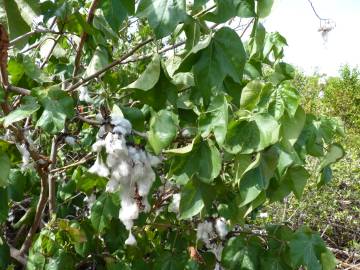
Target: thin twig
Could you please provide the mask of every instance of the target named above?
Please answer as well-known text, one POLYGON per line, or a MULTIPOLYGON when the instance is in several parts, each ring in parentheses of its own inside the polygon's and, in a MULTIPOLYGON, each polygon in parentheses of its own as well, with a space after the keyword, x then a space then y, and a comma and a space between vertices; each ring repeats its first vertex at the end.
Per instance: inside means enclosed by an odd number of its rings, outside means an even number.
POLYGON ((35 34, 40 33, 46 33, 57 34, 61 34, 61 32, 55 31, 48 29, 35 29, 35 30, 28 32, 10 41, 9 45, 11 46, 15 45, 15 43, 19 42, 19 41, 24 39, 35 34))
POLYGON ((57 168, 50 171, 52 174, 64 171, 75 166, 77 166, 85 163, 90 160, 95 158, 97 156, 90 153, 78 161, 75 162, 71 164, 69 164, 60 168, 57 168))
POLYGON ((328 20, 330 19, 325 19, 320 17, 315 8, 311 0, 308 0, 309 4, 310 4, 313 11, 317 17, 320 21, 328 20))
POLYGON ((102 69, 87 77, 82 79, 64 91, 66 91, 70 92, 73 91, 82 85, 96 78, 107 71, 115 66, 120 64, 134 54, 134 53, 147 44, 153 41, 153 37, 149 39, 144 41, 137 45, 131 50, 120 58, 114 61, 103 68, 102 69))
POLYGON ((255 19, 254 18, 252 19, 251 20, 247 25, 243 31, 240 37, 242 38, 250 26, 254 21, 255 19))
POLYGON ((43 62, 40 67, 40 69, 43 69, 46 64, 49 60, 58 42, 62 36, 61 33, 55 40, 48 54, 43 62))
MULTIPOLYGON (((81 38, 77 49, 76 54, 74 65, 73 77, 76 77, 79 71, 80 67, 80 61, 83 48, 86 40, 88 36, 88 32, 84 31, 81 36, 81 38)), ((99 1, 100 0, 94 0, 91 5, 89 11, 87 18, 87 23, 90 24, 92 23, 94 17, 95 11, 98 5, 99 1)))

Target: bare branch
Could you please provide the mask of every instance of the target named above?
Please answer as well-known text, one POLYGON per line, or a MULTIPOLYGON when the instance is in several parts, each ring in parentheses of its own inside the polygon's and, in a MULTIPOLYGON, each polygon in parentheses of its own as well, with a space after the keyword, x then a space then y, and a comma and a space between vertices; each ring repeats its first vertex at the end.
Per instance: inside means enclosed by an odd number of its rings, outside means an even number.
POLYGON ((31 95, 31 91, 27 89, 24 88, 11 85, 8 85, 6 88, 7 91, 11 91, 18 94, 23 95, 31 95))
POLYGON ((58 139, 55 135, 52 140, 50 159, 51 163, 49 167, 50 172, 48 173, 48 177, 49 197, 49 211, 50 215, 54 214, 56 211, 56 194, 55 177, 52 175, 51 170, 55 168, 56 163, 57 151, 57 143, 58 139))
POLYGON ((27 261, 26 257, 25 257, 21 255, 19 250, 15 248, 10 245, 9 244, 10 250, 10 256, 18 262, 20 263, 24 266, 26 266, 27 262, 27 261))
MULTIPOLYGON (((77 48, 74 66, 73 77, 74 77, 78 74, 80 67, 80 61, 83 48, 83 47, 88 36, 87 32, 84 31, 81 36, 81 37, 78 48, 77 48)), ((87 19, 87 23, 90 24, 93 20, 95 11, 99 2, 101 2, 98 0, 94 0, 91 5, 89 11, 87 19)))

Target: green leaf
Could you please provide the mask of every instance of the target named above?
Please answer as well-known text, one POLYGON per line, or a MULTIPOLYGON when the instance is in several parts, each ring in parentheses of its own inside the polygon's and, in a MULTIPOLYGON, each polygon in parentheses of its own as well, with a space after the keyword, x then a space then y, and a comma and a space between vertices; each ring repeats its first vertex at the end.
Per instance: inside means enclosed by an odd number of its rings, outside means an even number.
POLYGON ((279 156, 278 151, 276 147, 272 147, 262 153, 257 166, 253 169, 250 170, 245 173, 240 182, 240 201, 238 201, 238 207, 241 207, 253 201, 260 195, 262 191, 266 190, 269 186, 270 180, 274 175, 278 160, 279 156))
POLYGON ((154 31, 157 38, 161 38, 166 36, 173 32, 179 23, 185 21, 186 13, 185 0, 141 0, 137 9, 137 16, 142 17, 147 17, 148 20, 151 27, 154 31))
POLYGON ((196 87, 198 87, 206 101, 210 96, 212 91, 215 92, 222 88, 223 81, 228 76, 232 78, 236 83, 241 81, 246 59, 246 54, 241 40, 235 31, 229 28, 224 27, 216 32, 209 46, 201 52, 199 59, 193 67, 194 76, 196 87))
POLYGON ((84 77, 88 77, 88 76, 92 75, 106 66, 109 62, 109 58, 107 50, 105 48, 98 46, 100 47, 97 47, 85 72, 84 77))
POLYGON ((218 144, 222 144, 224 142, 227 130, 228 120, 228 103, 224 95, 218 95, 213 98, 206 112, 201 114, 199 118, 199 129, 203 138, 207 137, 212 132, 214 132, 215 138, 218 144))
POLYGON ((338 161, 345 156, 345 152, 342 146, 338 144, 333 144, 331 145, 330 145, 326 154, 322 160, 321 161, 319 167, 319 171, 323 170, 326 167, 338 161))
MULTIPOLYGON (((31 29, 29 26, 22 17, 18 7, 15 1, 13 0, 2 0, 3 2, 6 13, 8 26, 9 30, 9 36, 11 40, 24 34, 30 31, 31 29), (12 19, 16 17, 16 20, 12 19)), ((26 39, 23 40, 16 43, 16 44, 18 48, 22 48, 26 43, 26 39)))
POLYGON ((288 141, 292 146, 295 144, 299 137, 305 125, 306 119, 306 115, 304 110, 300 107, 299 107, 296 112, 294 116, 295 117, 291 117, 287 114, 285 114, 281 120, 281 132, 282 138, 288 141))
POLYGON ((10 160, 8 156, 4 151, 3 153, 0 149, 0 187, 6 187, 8 184, 8 176, 10 171, 11 165, 10 160))
POLYGON ((1 224, 7 220, 8 216, 9 209, 8 204, 8 193, 6 188, 4 188, 0 187, 0 224, 1 224))
POLYGON ((273 4, 274 0, 258 0, 257 3, 257 13, 260 18, 262 18, 266 17, 270 14, 273 4))
POLYGON ((260 151, 271 145, 275 144, 279 139, 279 133, 280 127, 273 117, 267 114, 259 114, 254 116, 252 120, 248 121, 243 120, 237 121, 230 123, 228 129, 224 147, 228 152, 235 154, 239 153, 244 154, 248 154, 260 151))
POLYGON ((260 99, 261 92, 264 85, 262 82, 256 80, 248 83, 243 89, 241 93, 240 106, 241 109, 251 110, 255 108, 258 103, 260 99))
POLYGON ((55 256, 49 259, 49 261, 46 266, 45 269, 46 270, 72 270, 74 266, 75 262, 73 257, 70 253, 66 252, 63 250, 59 250, 55 256))
POLYGON ((327 249, 324 242, 318 234, 313 232, 307 227, 302 227, 295 233, 293 239, 289 242, 290 250, 290 256, 293 266, 297 268, 301 266, 305 267, 312 270, 334 270, 336 266, 336 261, 334 256, 327 249))
POLYGON ((285 176, 285 177, 290 183, 292 189, 297 199, 301 200, 302 195, 308 179, 310 175, 304 167, 300 166, 295 166, 289 168, 285 176))
POLYGON ((4 240, 0 237, 0 269, 4 269, 11 270, 11 268, 7 268, 11 261, 10 253, 10 249, 9 247, 4 240))
POLYGON ((24 194, 26 191, 26 187, 28 180, 28 179, 24 173, 17 169, 17 170, 12 169, 10 172, 9 176, 9 180, 8 193, 10 199, 18 202, 23 200, 24 196, 24 194))
POLYGON ((162 152, 160 151, 170 145, 174 138, 176 137, 178 121, 177 116, 171 112, 166 110, 162 110, 155 114, 154 114, 150 121, 150 129, 148 133, 148 140, 156 155, 162 152))
POLYGON ((107 1, 101 1, 101 5, 100 7, 104 13, 104 17, 111 27, 115 32, 119 31, 121 24, 126 18, 129 15, 134 13, 135 7, 135 1, 133 0, 111 0, 107 1))
POLYGON ((201 192, 201 189, 195 186, 193 182, 194 181, 189 181, 186 185, 181 188, 181 192, 180 207, 179 206, 180 214, 180 219, 188 219, 196 215, 201 212, 201 211, 204 207, 204 203, 201 192))
POLYGON ((218 23, 222 23, 236 16, 239 16, 245 18, 254 17, 256 16, 255 9, 255 0, 216 0, 216 11, 207 13, 204 17, 206 21, 207 20, 218 23))
POLYGON ((287 83, 283 83, 285 84, 280 85, 273 93, 271 97, 270 106, 269 110, 270 110, 276 119, 280 119, 283 115, 286 109, 290 117, 294 117, 295 113, 296 113, 299 106, 300 101, 299 94, 296 89, 289 84, 287 83))
POLYGON ((65 92, 56 87, 53 87, 37 91, 37 95, 41 103, 44 108, 44 110, 41 116, 37 122, 37 126, 41 127, 46 131, 50 133, 55 133, 59 132, 64 129, 65 121, 68 117, 68 119, 74 116, 74 103, 72 98, 65 92))
POLYGON ((103 232, 105 228, 109 225, 112 218, 116 218, 118 217, 119 205, 118 196, 115 194, 103 193, 97 200, 94 204, 91 209, 91 217, 90 215, 91 222, 94 228, 99 232, 103 232))
POLYGON ((217 31, 211 40, 207 39, 193 49, 178 68, 177 72, 188 71, 193 67, 195 83, 205 101, 209 103, 211 94, 217 92, 222 89, 223 83, 226 77, 231 77, 236 82, 240 83, 242 77, 246 59, 246 54, 241 40, 235 31, 226 27, 224 27, 217 31))
POLYGON ((240 236, 238 237, 234 237, 229 240, 224 247, 222 254, 221 265, 225 267, 230 270, 236 270, 240 269, 247 270, 254 270, 259 269, 259 265, 260 261, 259 259, 261 255, 261 243, 259 239, 254 237, 247 238, 240 236))
POLYGON ((40 105, 37 103, 36 99, 30 96, 23 98, 24 103, 18 107, 18 108, 12 111, 6 116, 4 118, 4 126, 5 128, 15 122, 20 121, 30 116, 35 112, 40 109, 40 105))
POLYGON ((206 183, 210 183, 219 175, 221 168, 221 158, 220 153, 212 141, 205 141, 198 144, 193 147, 192 151, 186 154, 175 155, 172 161, 170 172, 171 175, 175 178, 178 183, 186 183, 190 180, 193 175, 197 175, 200 180, 206 183))
POLYGON ((161 68, 160 60, 160 56, 156 53, 152 60, 147 66, 145 70, 137 80, 124 88, 127 89, 137 89, 145 91, 147 91, 153 88, 159 80, 161 68))

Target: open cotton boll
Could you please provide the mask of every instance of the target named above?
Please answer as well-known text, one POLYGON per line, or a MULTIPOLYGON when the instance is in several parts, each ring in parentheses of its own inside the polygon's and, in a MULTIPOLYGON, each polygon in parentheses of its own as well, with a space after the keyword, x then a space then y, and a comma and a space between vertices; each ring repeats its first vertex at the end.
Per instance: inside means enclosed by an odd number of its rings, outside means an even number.
POLYGON ((111 124, 117 127, 121 127, 124 131, 125 132, 121 134, 127 135, 130 134, 132 130, 132 126, 130 122, 126 119, 119 115, 115 116, 112 116, 111 119, 111 124))
POLYGON ((139 181, 137 182, 138 188, 138 194, 141 196, 147 196, 149 192, 153 182, 151 181, 139 181))
POLYGON ((106 165, 103 161, 99 154, 98 153, 97 158, 94 164, 88 171, 91 173, 96 174, 102 177, 107 177, 109 174, 110 173, 109 170, 106 165))
POLYGON ((25 144, 16 144, 16 146, 22 156, 22 168, 24 169, 29 167, 30 161, 30 154, 28 150, 27 149, 25 144))
POLYGON ((152 154, 147 153, 147 159, 149 163, 151 166, 152 167, 156 167, 161 163, 161 159, 159 157, 151 155, 152 154))
POLYGON ((170 212, 177 213, 175 214, 179 213, 180 201, 181 197, 179 193, 175 193, 177 194, 173 194, 172 198, 172 202, 170 203, 168 207, 168 211, 170 212))
POLYGON ((112 154, 116 152, 122 153, 122 152, 126 153, 127 152, 127 148, 125 139, 120 135, 111 133, 110 131, 105 138, 105 143, 106 151, 108 154, 112 154))
POLYGON ((105 145, 105 141, 101 139, 101 140, 96 141, 92 146, 92 151, 95 152, 99 153, 105 145))
POLYGON ((87 87, 83 86, 81 86, 79 90, 79 100, 82 101, 89 103, 92 103, 93 101, 93 99, 91 98, 87 89, 87 87))
POLYGON ((132 223, 132 221, 138 218, 139 212, 139 208, 135 200, 130 201, 126 200, 122 200, 121 203, 121 208, 119 212, 119 219, 124 223, 125 227, 129 230, 132 226, 129 227, 128 225, 132 223), (131 223, 128 222, 131 221, 131 223))
POLYGON ((201 240, 208 244, 210 236, 210 235, 213 231, 213 225, 211 222, 205 221, 203 223, 199 223, 197 229, 197 240, 201 240))
POLYGON ((114 193, 115 192, 119 189, 119 185, 120 185, 118 181, 112 177, 111 178, 108 182, 106 186, 106 192, 114 193))
POLYGON ((72 146, 75 145, 76 141, 74 137, 70 136, 66 136, 64 140, 67 144, 72 146))
POLYGON ((225 238, 228 233, 228 229, 227 226, 226 221, 223 217, 216 219, 215 226, 216 231, 220 238, 223 239, 225 238))
POLYGON ((94 194, 89 195, 91 196, 86 196, 84 199, 84 201, 87 205, 88 209, 92 210, 91 209, 96 200, 96 195, 94 194))
POLYGON ((137 242, 131 231, 132 230, 130 230, 128 238, 125 240, 125 245, 128 245, 133 246, 137 244, 137 242))

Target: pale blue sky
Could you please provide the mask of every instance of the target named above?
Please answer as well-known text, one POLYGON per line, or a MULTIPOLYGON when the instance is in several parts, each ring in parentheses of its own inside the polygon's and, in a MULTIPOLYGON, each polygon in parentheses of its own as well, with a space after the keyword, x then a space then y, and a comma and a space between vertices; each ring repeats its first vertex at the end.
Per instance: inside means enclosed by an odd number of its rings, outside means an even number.
POLYGON ((299 67, 307 73, 312 73, 317 70, 328 75, 336 75, 340 66, 347 63, 353 66, 360 66, 360 0, 312 0, 315 7, 321 17, 333 19, 336 23, 336 28, 329 33, 328 42, 324 45, 323 39, 318 31, 319 25, 319 21, 313 12, 307 0, 275 0, 272 14, 263 22, 268 31, 278 31, 286 37, 289 45, 285 52, 286 56, 285 60, 299 67))

